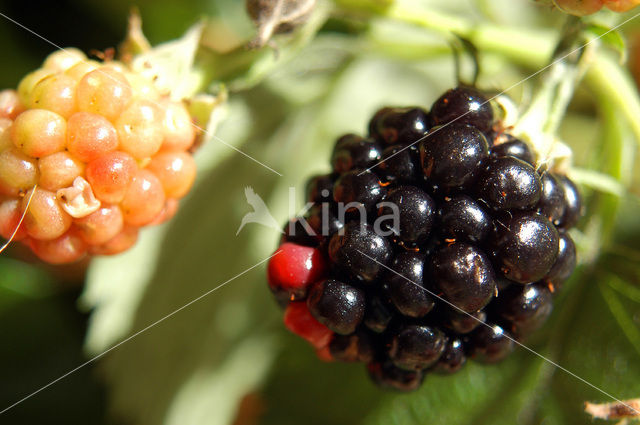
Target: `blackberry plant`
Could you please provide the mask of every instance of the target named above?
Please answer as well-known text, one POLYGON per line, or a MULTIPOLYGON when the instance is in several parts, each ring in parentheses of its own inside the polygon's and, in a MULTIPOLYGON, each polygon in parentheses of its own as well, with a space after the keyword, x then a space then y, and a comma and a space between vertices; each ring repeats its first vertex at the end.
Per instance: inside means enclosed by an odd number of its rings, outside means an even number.
MULTIPOLYGON (((0 109, 11 118, 0 120, 0 180, 27 188, 0 198, 0 234, 47 242, 63 231, 76 235, 61 246, 38 243, 42 259, 73 259, 76 246, 98 254, 97 246, 113 240, 120 213, 133 206, 144 187, 155 187, 144 207, 155 208, 159 199, 180 198, 180 213, 168 223, 141 231, 148 216, 133 214, 111 247, 121 255, 92 259, 80 307, 92 312, 86 340, 79 335, 85 327, 71 325, 92 361, 77 361, 89 380, 99 376, 112 422, 159 424, 187 422, 281 424, 293 423, 414 425, 428 423, 585 423, 584 401, 597 402, 601 419, 623 410, 619 400, 606 406, 598 403, 640 395, 637 323, 637 174, 632 170, 640 129, 640 101, 623 65, 624 35, 632 35, 634 11, 624 15, 609 11, 634 6, 635 1, 421 0, 249 0, 248 8, 236 0, 212 0, 205 11, 216 16, 191 28, 185 37, 151 49, 139 32, 132 32, 114 62, 108 49, 95 62, 119 89, 112 91, 68 90, 87 73, 81 66, 49 77, 39 71, 19 85, 22 64, 36 64, 32 49, 23 40, 6 27, 4 86, 17 90, 0 92, 0 109), (165 155, 167 127, 145 126, 141 144, 123 130, 128 98, 153 111, 148 102, 167 102, 181 122, 207 129, 209 142, 179 137, 169 148, 198 161, 199 181, 187 198, 165 155), (96 216, 52 215, 48 207, 90 191, 101 205, 96 216), (194 91, 228 92, 231 101, 212 115, 229 118, 215 134, 194 91), (310 176, 303 198, 312 207, 285 215, 288 190, 310 176), (110 169, 139 170, 147 180, 127 198, 133 179, 102 179, 110 169), (467 75, 474 60, 480 65, 476 84, 456 84, 452 47, 467 49, 458 55, 459 75, 467 75), (260 270, 266 265, 277 237, 281 244, 267 267, 268 286, 260 270), (366 376, 384 388, 416 392, 401 395, 376 389, 366 376), (89 186, 75 187, 69 176, 83 176, 89 186), (254 208, 261 225, 242 218, 254 208), (582 18, 564 12, 585 15, 593 4, 602 11, 582 18), (16 224, 24 211, 31 212, 21 227, 16 224), (264 298, 273 295, 285 313, 264 298), (82 143, 82 131, 96 143, 82 143), (138 236, 136 249, 124 250, 138 236), (157 73, 166 66, 177 72, 157 73)), ((54 330, 66 327, 48 283, 39 289, 30 283, 70 269, 30 263, 29 251, 18 241, 0 259, 0 308, 7 349, 6 390, 9 423, 55 422, 56 414, 90 408, 86 398, 102 399, 66 373, 65 336, 54 330), (32 398, 28 382, 45 383, 51 375, 76 388, 67 398, 79 409, 60 409, 47 395, 60 390, 58 380, 32 398), (41 362, 42 353, 57 353, 65 361, 41 362)), ((200 3, 169 0, 141 10, 153 40, 169 39, 203 13, 200 3)), ((60 8, 65 20, 28 10, 29 22, 12 7, 1 13, 62 46, 71 43, 96 20, 76 19, 80 26, 66 25, 75 8, 60 8), (70 39, 58 38, 51 27, 63 28, 70 39)), ((117 0, 88 8, 102 21, 122 10, 117 0)), ((115 43, 84 40, 83 51, 115 43)), ((80 275, 89 260, 70 266, 80 275)), ((84 203, 67 202, 76 215, 84 203)), ((49 59, 42 70, 58 67, 56 59, 49 59)), ((64 308, 75 309, 65 294, 64 308)), ((91 40, 105 32, 95 28, 91 40)))

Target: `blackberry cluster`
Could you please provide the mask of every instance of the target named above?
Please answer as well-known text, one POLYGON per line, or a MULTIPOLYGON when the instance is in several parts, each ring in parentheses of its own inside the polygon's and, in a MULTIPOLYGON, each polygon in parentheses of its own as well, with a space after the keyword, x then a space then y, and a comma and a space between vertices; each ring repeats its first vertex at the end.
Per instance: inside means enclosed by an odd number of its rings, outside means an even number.
POLYGON ((0 90, 0 237, 23 242, 42 260, 52 264, 71 263, 90 255, 113 255, 127 250, 136 242, 139 229, 168 220, 176 213, 180 199, 188 193, 195 179, 196 165, 191 153, 197 135, 185 102, 172 100, 169 95, 158 90, 153 81, 118 61, 99 62, 89 59, 80 51, 72 48, 57 51, 48 56, 41 67, 25 76, 16 89, 0 90))
POLYGON ((451 374, 461 369, 468 358, 485 363, 499 362, 513 350, 515 341, 522 340, 542 325, 552 311, 553 295, 572 272, 576 263, 576 247, 567 232, 580 218, 581 202, 577 187, 565 176, 536 168, 535 155, 526 143, 504 132, 487 98, 474 88, 460 87, 449 90, 432 105, 430 113, 420 107, 380 109, 370 120, 368 138, 350 134, 338 138, 331 159, 332 173, 311 178, 307 185, 307 198, 313 205, 303 217, 295 217, 286 224, 280 246, 268 264, 269 287, 285 309, 285 324, 290 330, 311 342, 321 359, 365 363, 373 380, 383 387, 406 391, 418 389, 427 372, 451 374))

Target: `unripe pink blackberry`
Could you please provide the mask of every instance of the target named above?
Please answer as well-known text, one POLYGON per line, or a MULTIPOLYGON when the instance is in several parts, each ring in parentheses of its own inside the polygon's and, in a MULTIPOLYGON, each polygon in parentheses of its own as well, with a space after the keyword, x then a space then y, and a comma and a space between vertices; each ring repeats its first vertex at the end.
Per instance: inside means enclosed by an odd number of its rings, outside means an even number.
POLYGON ((640 0, 553 0, 554 4, 564 12, 578 16, 589 15, 597 12, 604 7, 615 12, 626 12, 640 5, 640 0))
POLYGON ((153 79, 137 73, 126 64, 114 61, 99 62, 90 60, 76 48, 53 52, 40 67, 23 78, 17 89, 0 91, 0 236, 8 240, 16 230, 14 238, 28 245, 44 261, 56 264, 74 262, 87 255, 111 255, 127 250, 136 242, 140 227, 161 223, 172 217, 178 209, 178 200, 187 194, 195 179, 196 166, 190 152, 197 133, 185 104, 156 89, 153 79))
POLYGON ((604 0, 605 7, 613 11, 618 12, 626 12, 634 8, 640 4, 640 0, 604 0))

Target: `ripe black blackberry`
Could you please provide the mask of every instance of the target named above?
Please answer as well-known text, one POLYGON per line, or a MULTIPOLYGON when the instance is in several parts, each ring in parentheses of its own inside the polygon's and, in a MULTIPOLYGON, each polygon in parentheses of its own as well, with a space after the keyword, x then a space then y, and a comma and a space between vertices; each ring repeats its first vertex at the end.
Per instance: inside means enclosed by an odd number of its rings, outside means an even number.
POLYGON ((330 162, 331 174, 313 176, 307 184, 306 199, 314 204, 304 216, 291 219, 281 240, 285 257, 273 260, 268 283, 280 302, 289 303, 285 320, 287 327, 313 344, 322 360, 365 362, 373 381, 385 388, 403 391, 416 390, 429 372, 451 374, 461 369, 467 361, 493 363, 509 355, 516 343, 544 324, 553 307, 553 295, 576 267, 576 248, 567 231, 579 221, 582 205, 577 187, 565 176, 548 170, 538 171, 534 151, 526 142, 505 132, 501 123, 494 120, 492 106, 485 95, 474 88, 460 87, 445 92, 433 105, 430 112, 418 107, 379 109, 370 121, 367 138, 348 133, 337 140, 330 162), (317 276, 317 282, 309 282, 309 276, 317 276))

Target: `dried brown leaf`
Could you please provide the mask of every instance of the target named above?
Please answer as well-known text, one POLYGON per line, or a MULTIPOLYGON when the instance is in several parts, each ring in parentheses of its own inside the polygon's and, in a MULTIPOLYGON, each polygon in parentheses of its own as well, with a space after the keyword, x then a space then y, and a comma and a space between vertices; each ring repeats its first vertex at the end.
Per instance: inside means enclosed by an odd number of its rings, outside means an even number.
POLYGON ((617 419, 640 418, 640 399, 631 399, 620 402, 602 403, 595 403, 585 402, 585 411, 595 418, 609 420, 617 419))

